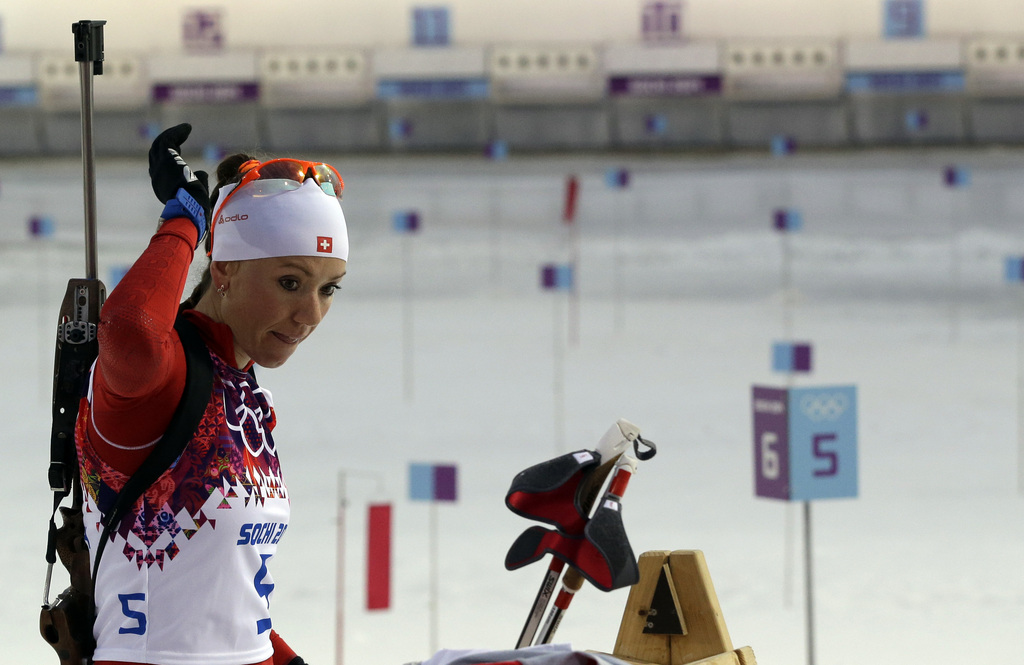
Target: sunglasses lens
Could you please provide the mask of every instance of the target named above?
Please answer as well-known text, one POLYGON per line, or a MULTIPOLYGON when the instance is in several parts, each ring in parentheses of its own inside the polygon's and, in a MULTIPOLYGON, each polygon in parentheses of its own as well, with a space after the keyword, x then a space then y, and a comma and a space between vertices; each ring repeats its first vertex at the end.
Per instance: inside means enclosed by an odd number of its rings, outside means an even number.
MULTIPOLYGON (((257 181, 272 180, 288 180, 300 184, 305 181, 311 168, 316 181, 326 193, 341 199, 344 186, 340 177, 333 168, 325 164, 317 164, 287 159, 280 159, 267 162, 259 166, 259 173, 257 181)), ((284 189, 278 189, 277 192, 284 191, 284 189)))
POLYGON ((271 179, 265 178, 261 178, 252 182, 250 191, 252 196, 257 197, 270 196, 282 193, 286 191, 294 190, 299 188, 300 183, 292 179, 286 178, 275 178, 271 179))
POLYGON ((288 179, 300 182, 304 181, 304 176, 305 170, 301 162, 285 159, 280 159, 271 161, 261 164, 258 168, 259 174, 257 179, 288 179))
POLYGON ((344 185, 340 177, 333 168, 325 164, 317 164, 315 167, 315 172, 317 179, 324 191, 335 196, 341 200, 343 192, 344 185), (328 191, 327 185, 330 185, 331 191, 328 191))

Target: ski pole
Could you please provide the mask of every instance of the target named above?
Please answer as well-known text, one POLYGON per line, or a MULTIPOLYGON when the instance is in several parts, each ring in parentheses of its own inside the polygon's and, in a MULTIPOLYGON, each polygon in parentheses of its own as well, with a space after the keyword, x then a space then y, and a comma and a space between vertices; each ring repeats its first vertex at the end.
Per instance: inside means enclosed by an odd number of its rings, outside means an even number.
POLYGON ((558 583, 559 578, 564 567, 564 561, 553 556, 525 624, 516 645, 516 649, 530 646, 539 626, 544 613, 558 583))
MULTIPOLYGON (((576 592, 582 588, 584 577, 575 567, 570 566, 563 577, 562 586, 540 632, 537 644, 550 644, 555 633, 576 592)), ((632 475, 636 472, 637 460, 629 454, 624 453, 620 455, 607 491, 600 502, 620 500, 632 475)))
MULTIPOLYGON (((601 456, 600 466, 584 481, 585 485, 581 486, 580 505, 585 514, 589 516, 602 487, 618 460, 629 444, 639 437, 639 430, 635 425, 624 419, 620 419, 608 430, 599 442, 596 450, 601 456)), ((526 647, 532 644, 538 628, 553 594, 564 566, 560 559, 553 557, 540 586, 516 645, 516 649, 526 647)))

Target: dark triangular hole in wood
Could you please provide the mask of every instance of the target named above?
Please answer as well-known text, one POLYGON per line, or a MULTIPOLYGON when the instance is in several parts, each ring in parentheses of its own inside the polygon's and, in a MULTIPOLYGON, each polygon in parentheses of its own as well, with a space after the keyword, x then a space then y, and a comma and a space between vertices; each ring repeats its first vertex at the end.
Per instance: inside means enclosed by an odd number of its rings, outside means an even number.
POLYGON ((685 626, 676 592, 671 580, 669 564, 665 563, 662 568, 650 605, 643 633, 648 634, 675 635, 682 635, 686 634, 685 626))

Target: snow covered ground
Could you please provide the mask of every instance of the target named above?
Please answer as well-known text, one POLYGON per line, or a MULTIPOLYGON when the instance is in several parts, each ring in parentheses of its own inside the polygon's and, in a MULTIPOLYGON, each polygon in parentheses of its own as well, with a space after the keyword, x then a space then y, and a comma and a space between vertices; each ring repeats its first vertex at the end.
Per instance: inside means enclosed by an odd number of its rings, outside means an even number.
MULTIPOLYGON (((517 471, 562 452, 592 445, 618 417, 629 418, 659 445, 659 455, 642 465, 624 500, 625 522, 635 553, 656 549, 703 549, 735 646, 750 645, 764 665, 794 665, 806 659, 798 506, 753 497, 750 386, 786 383, 770 370, 770 347, 783 331, 782 240, 769 228, 774 207, 794 207, 803 213, 805 231, 790 238, 794 287, 793 336, 814 342, 816 370, 796 385, 857 384, 859 393, 860 497, 813 503, 818 663, 839 665, 1018 661, 1024 620, 1024 499, 1017 487, 1021 293, 1003 279, 1003 258, 1024 252, 1024 171, 1020 154, 921 152, 799 156, 785 161, 749 156, 687 158, 516 158, 500 164, 470 158, 334 159, 348 182, 345 199, 353 246, 347 282, 323 326, 283 369, 263 371, 260 382, 273 392, 281 423, 276 433, 293 500, 293 522, 275 561, 274 622, 280 633, 313 665, 334 662, 337 482, 346 469, 345 663, 396 665, 430 657, 428 505, 406 499, 409 461, 458 463, 460 501, 439 507, 439 647, 512 647, 542 574, 543 563, 511 573, 503 569, 504 552, 528 523, 503 508, 504 492, 517 471), (380 498, 396 505, 392 610, 363 611, 364 504, 380 498), (570 256, 569 231, 560 221, 564 180, 570 172, 581 178, 579 343, 568 344, 570 303, 566 295, 539 291, 538 266, 570 256), (424 228, 412 238, 391 231, 391 213, 417 208, 424 228), (944 189, 941 169, 952 163, 971 165, 971 186, 944 189), (613 191, 604 184, 606 168, 629 167, 631 188, 613 191)), ((80 165, 74 160, 0 162, 0 330, 6 351, 0 360, 7 536, 1 543, 3 663, 55 662, 36 628, 44 571, 49 385, 53 322, 66 279, 82 274, 80 165), (49 241, 29 241, 25 228, 31 215, 51 216, 58 230, 49 241)), ((158 209, 141 160, 98 164, 100 278, 142 251, 158 209)), ((579 648, 611 651, 627 591, 604 594, 586 587, 567 614, 557 637, 579 648)))

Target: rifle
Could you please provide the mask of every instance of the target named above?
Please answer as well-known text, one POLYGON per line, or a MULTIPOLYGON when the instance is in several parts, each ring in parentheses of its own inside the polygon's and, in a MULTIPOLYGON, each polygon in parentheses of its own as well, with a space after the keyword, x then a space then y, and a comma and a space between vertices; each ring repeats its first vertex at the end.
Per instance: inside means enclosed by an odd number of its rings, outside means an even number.
POLYGON ((102 74, 104 21, 82 20, 71 25, 75 40, 75 58, 80 68, 83 166, 84 180, 86 277, 69 279, 58 319, 53 377, 52 420, 48 481, 53 497, 53 509, 50 517, 46 551, 47 567, 40 620, 40 633, 56 651, 62 665, 78 665, 91 657, 93 604, 88 552, 82 518, 83 493, 79 474, 74 432, 79 406, 88 372, 98 353, 97 329, 100 309, 106 296, 105 286, 97 277, 95 177, 92 116, 93 106, 93 76, 102 74), (58 555, 69 572, 71 585, 51 603, 49 599, 53 568, 58 555), (58 529, 54 519, 60 511, 63 525, 58 529), (60 505, 71 494, 71 507, 60 505))

